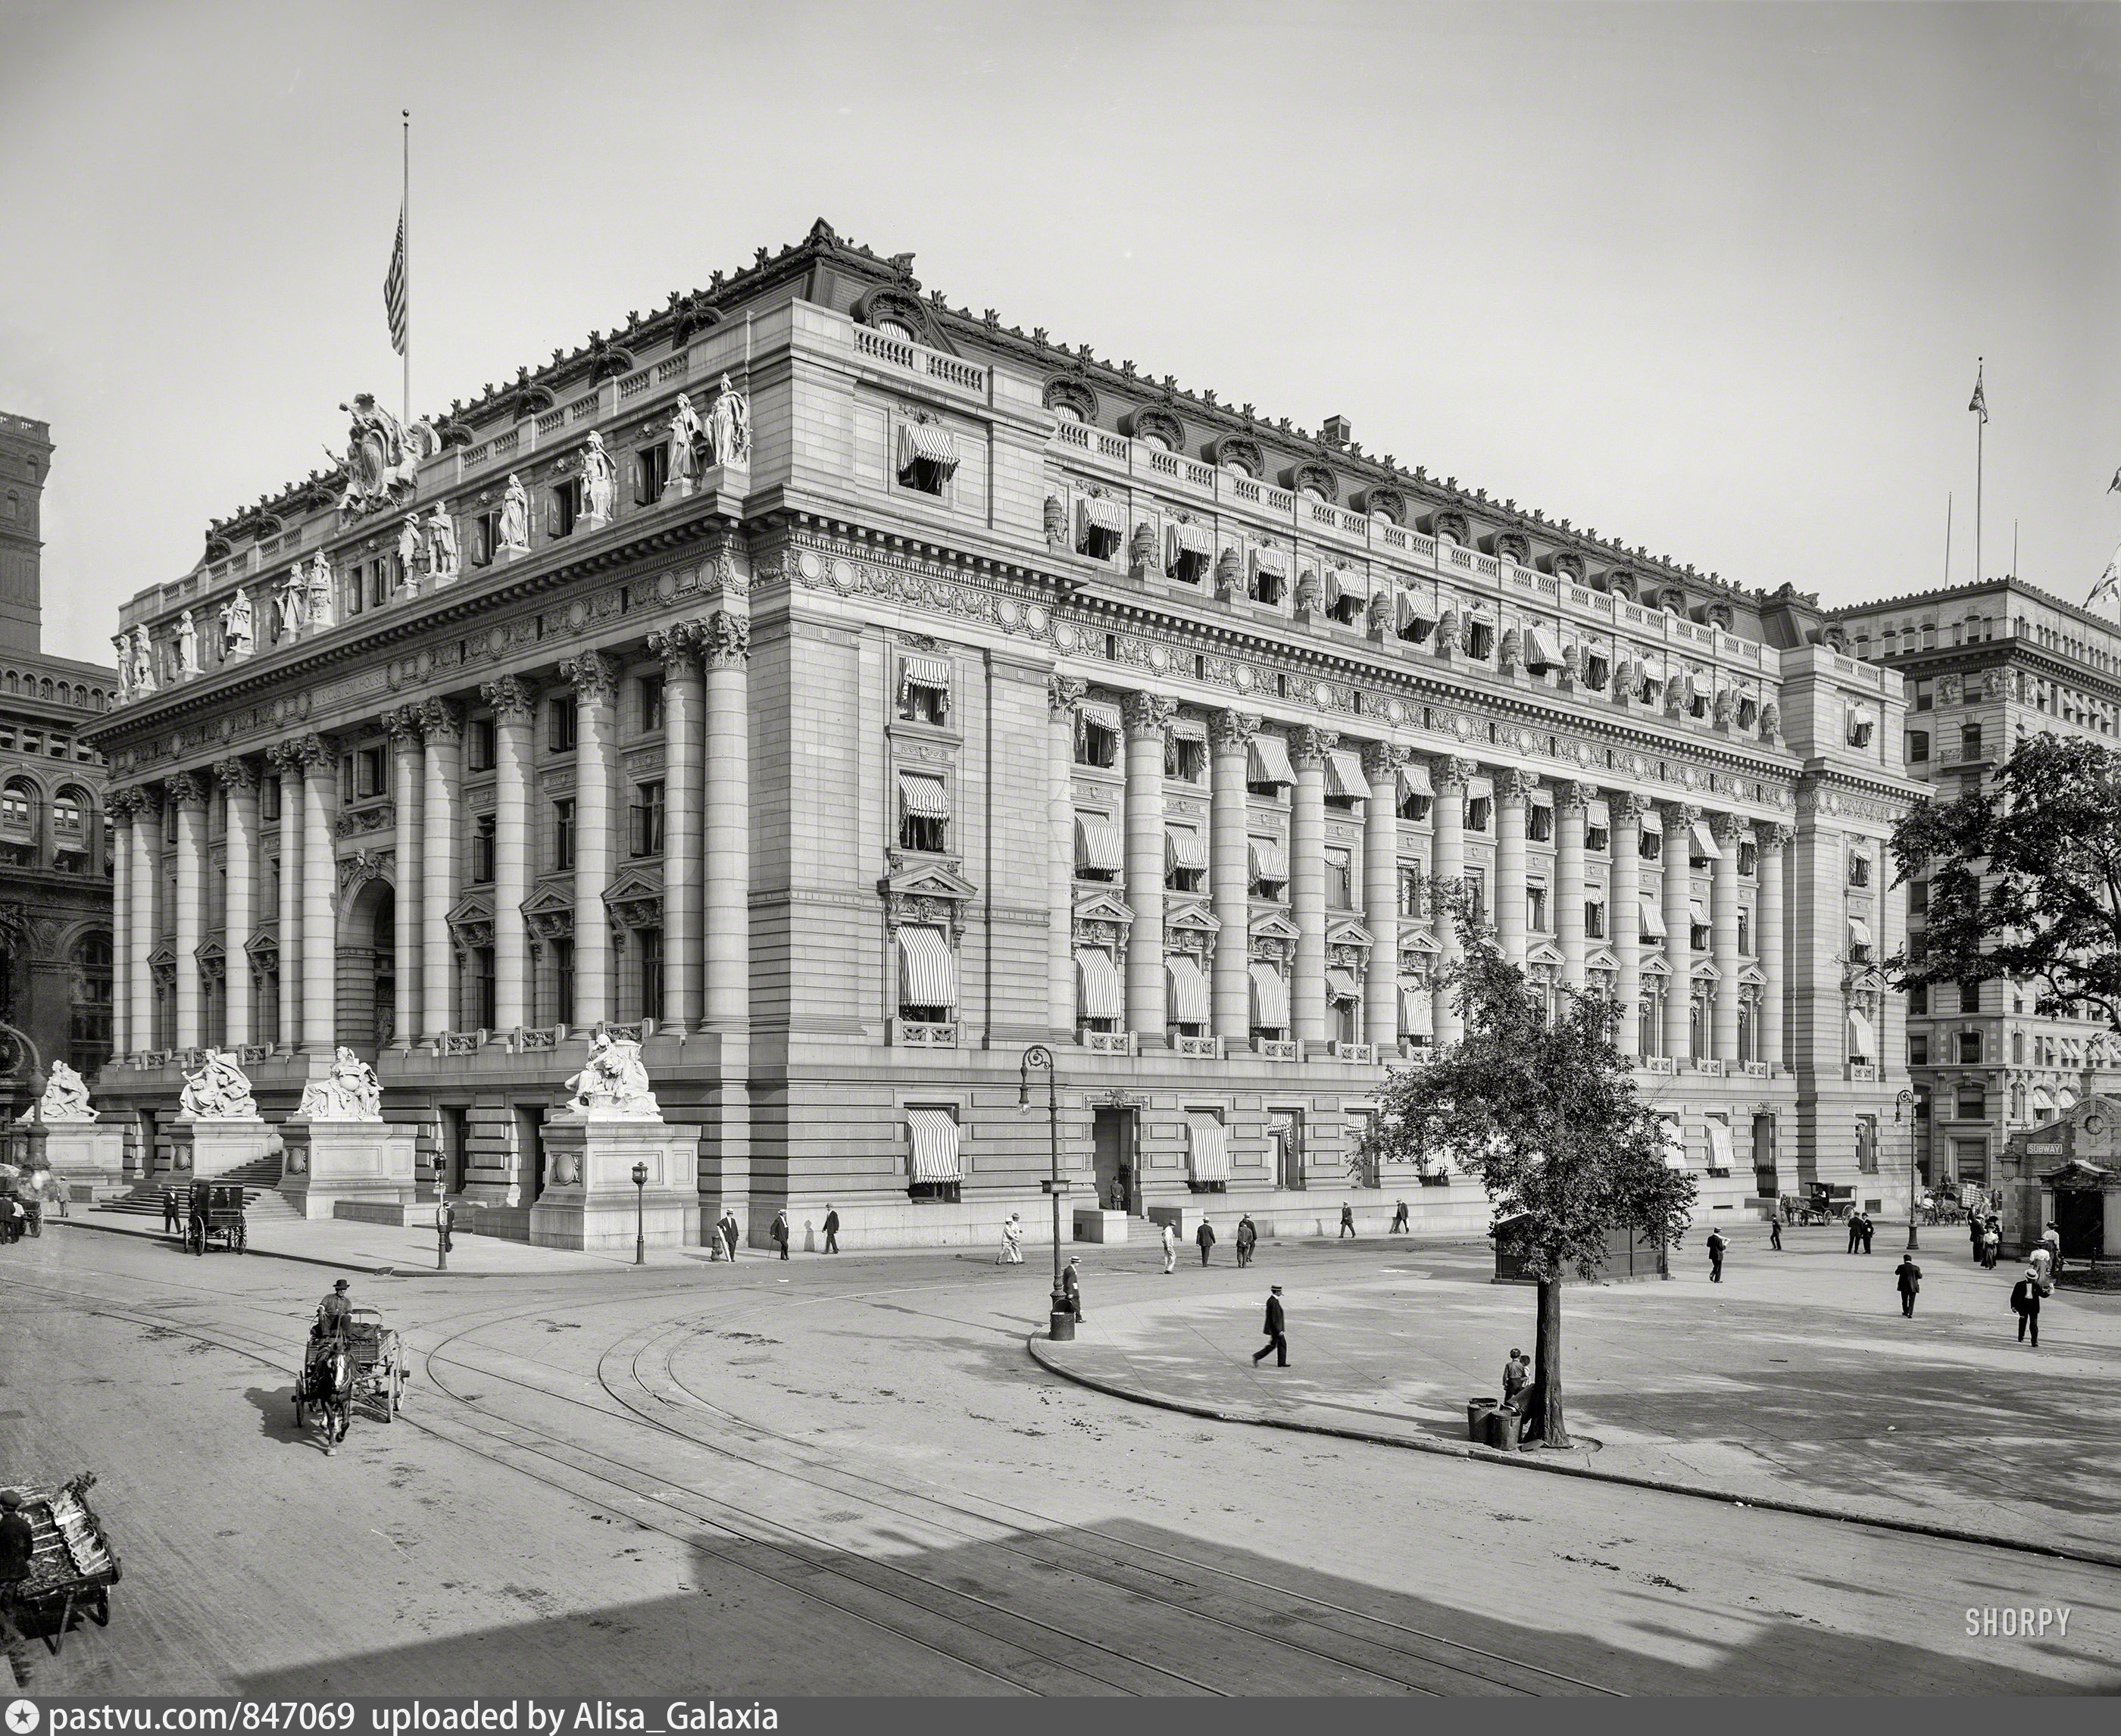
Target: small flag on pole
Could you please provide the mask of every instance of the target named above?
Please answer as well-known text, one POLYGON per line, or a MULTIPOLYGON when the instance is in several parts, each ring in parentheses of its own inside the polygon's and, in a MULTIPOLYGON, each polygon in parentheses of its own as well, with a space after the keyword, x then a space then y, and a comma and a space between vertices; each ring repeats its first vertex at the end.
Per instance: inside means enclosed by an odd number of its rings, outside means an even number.
POLYGON ((2087 607, 2096 607, 2102 603, 2121 599, 2121 548, 2118 548, 2087 598, 2087 607))
POLYGON ((2121 491, 2121 468, 2118 468, 2109 485, 2108 492, 2121 491))
POLYGON ((386 311, 394 350, 402 356, 406 353, 408 314, 406 257, 406 214, 403 206, 394 249, 384 288, 386 311))
POLYGON ((1977 383, 1969 406, 1970 412, 1978 415, 1982 424, 1985 425, 1988 419, 1983 380, 1984 370, 1977 368, 1977 383))

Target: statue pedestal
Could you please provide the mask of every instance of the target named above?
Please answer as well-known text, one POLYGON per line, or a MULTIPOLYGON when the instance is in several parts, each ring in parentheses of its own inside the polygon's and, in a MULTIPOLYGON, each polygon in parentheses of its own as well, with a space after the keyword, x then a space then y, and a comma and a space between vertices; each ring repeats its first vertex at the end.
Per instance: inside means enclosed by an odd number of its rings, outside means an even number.
POLYGON ((640 1201, 642 1232, 647 1245, 660 1247, 692 1246, 700 1243, 700 1219, 697 1176, 697 1133, 692 1127, 672 1128, 659 1119, 562 1115, 547 1121, 543 1130, 548 1179, 530 1212, 530 1240, 535 1245, 580 1250, 621 1250, 632 1248, 636 1233, 636 1191, 631 1175, 636 1163, 645 1164, 649 1173, 640 1201))
POLYGON ((92 1198, 124 1191, 126 1185, 124 1172, 125 1142, 123 1127, 82 1121, 43 1123, 43 1151, 54 1175, 69 1184, 74 1197, 92 1198))
POLYGON ((169 1132, 175 1180, 204 1179, 218 1175, 271 1155, 276 1136, 260 1117, 195 1119, 179 1117, 170 1123, 169 1132))
POLYGON ((331 1218, 339 1200, 409 1208, 415 1197, 415 1128, 373 1121, 307 1120, 296 1116, 282 1124, 285 1158, 278 1192, 304 1218, 331 1218))

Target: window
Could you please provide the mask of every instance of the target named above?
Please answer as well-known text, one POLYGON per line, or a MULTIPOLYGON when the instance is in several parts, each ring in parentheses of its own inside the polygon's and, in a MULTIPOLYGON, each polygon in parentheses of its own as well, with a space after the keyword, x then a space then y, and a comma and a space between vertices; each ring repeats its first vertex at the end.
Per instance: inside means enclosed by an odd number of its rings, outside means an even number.
POLYGON ((660 856, 664 848, 665 799, 664 784, 660 780, 636 784, 629 809, 629 854, 635 858, 660 856))
POLYGON ((262 780, 260 786, 261 818, 267 821, 277 821, 282 816, 282 781, 278 776, 273 776, 262 780))
POLYGON ((900 1018, 910 1023, 947 1024, 953 1021, 957 998, 957 964, 946 931, 937 927, 907 925, 897 929, 899 981, 897 998, 900 1018))
POLYGON ((1433 798, 1429 793, 1412 788, 1406 780, 1402 780, 1397 811, 1397 818, 1418 822, 1429 819, 1433 798))
POLYGON ((636 504, 644 506, 651 505, 659 501, 668 484, 669 449, 667 442, 659 441, 636 452, 636 504))
POLYGON ((1926 915, 1928 909, 1928 882, 1917 879, 1909 884, 1909 911, 1911 915, 1926 915))
POLYGON ((1914 1016, 1928 1016, 1928 989, 1927 984, 1914 984, 1908 990, 1909 1012, 1914 1016))
POLYGON ((1485 833, 1491 830, 1493 798, 1487 795, 1471 798, 1466 803, 1465 826, 1470 831, 1485 833))
POLYGON ((1406 918, 1418 917, 1423 914, 1423 889, 1422 870, 1419 864, 1401 863, 1397 871, 1397 914, 1406 918))
POLYGON ((551 535, 557 539, 571 536, 583 510, 584 484, 580 477, 570 477, 559 482, 552 489, 548 525, 551 535))
POLYGON ((1909 1053, 1909 1064, 1912 1067, 1924 1067, 1929 1063, 1928 1034, 1911 1033, 1908 1038, 1909 1053))
POLYGON ((1985 1087, 1980 1084, 1960 1085, 1956 1091, 1956 1118, 1963 1121, 1982 1121, 1986 1119, 1985 1087))
POLYGON ((1640 833, 1639 854, 1643 859, 1654 860, 1662 859, 1662 833, 1656 830, 1646 827, 1640 833))
POLYGON ((1857 1117, 1857 1166, 1859 1173, 1876 1174, 1879 1167, 1877 1129, 1877 1117, 1866 1113, 1857 1117))
POLYGON ((950 812, 946 780, 941 775, 901 767, 896 775, 900 802, 899 848, 910 851, 939 854, 947 848, 947 831, 950 812))
POLYGON ((1098 769, 1110 769, 1116 766, 1120 733, 1116 707, 1102 706, 1093 713, 1088 706, 1078 706, 1075 764, 1098 769))
POLYGON ((1586 831, 1586 849, 1592 854, 1605 854, 1610 849, 1610 828, 1606 826, 1587 822, 1586 831))
POLYGON ((32 798, 26 786, 12 784, 0 793, 0 831, 12 836, 30 837, 34 835, 34 809, 32 798))
POLYGON ((69 1043, 72 1064, 89 1077, 109 1059, 113 1045, 114 1003, 113 944, 110 933, 96 930, 82 937, 71 955, 69 1043))
POLYGON ((571 798, 555 800, 552 805, 553 821, 552 868, 555 872, 567 872, 575 867, 576 831, 576 801, 571 798))
POLYGON ((1550 806, 1535 803, 1529 807, 1527 817, 1528 838, 1531 842, 1545 843, 1552 841, 1555 830, 1554 811, 1550 806))
POLYGON ((1957 1059, 1961 1064, 1979 1063, 1982 1059, 1982 1033, 1977 1030, 1963 1030, 1957 1034, 1957 1059))
POLYGON ((1485 896, 1485 877, 1484 869, 1473 868, 1466 869, 1464 881, 1467 891, 1471 914, 1475 921, 1485 921, 1489 916, 1485 896))
POLYGON ((1606 907, 1603 901, 1587 901, 1585 905, 1584 923, 1586 937, 1592 939, 1601 939, 1606 937, 1606 907))
POLYGON ((1325 889, 1328 908, 1343 910, 1353 908, 1352 851, 1345 848, 1328 848, 1324 851, 1325 889))
POLYGON ((953 475, 959 459, 953 443, 947 431, 934 423, 903 423, 899 426, 897 477, 901 487, 940 497, 953 475))
POLYGON ((2025 1033, 2021 1030, 2011 1033, 2011 1050, 2012 1065, 2024 1066, 2025 1060, 2025 1033))
POLYGON ((1494 645, 1494 629, 1492 622, 1476 619, 1471 623, 1466 639, 1469 656, 1475 660, 1486 661, 1493 658, 1494 645))
POLYGON ((652 733, 664 728, 664 677, 659 673, 640 677, 636 682, 636 710, 640 733, 652 733))
POLYGON ((908 654, 902 657, 897 712, 900 720, 935 726, 943 726, 948 717, 951 665, 939 656, 908 654))
POLYGON ((1268 606, 1279 607, 1283 600, 1286 576, 1278 559, 1268 560, 1266 550, 1255 554, 1249 589, 1251 600, 1268 606))
POLYGON ((472 841, 470 880, 474 884, 491 883, 495 878, 496 819, 493 814, 478 817, 474 823, 472 841))
POLYGON ((1164 775, 1169 780, 1198 786, 1207 779, 1207 745, 1205 740, 1186 734, 1177 733, 1175 728, 1167 735, 1164 775))
POLYGON ((1980 1010, 1981 984, 1976 983, 1962 983, 1960 986, 1960 1009, 1962 1013, 1978 1013, 1980 1010))
POLYGON ((489 1031, 495 1027, 496 1007, 494 948, 488 947, 474 948, 470 959, 472 1009, 477 1028, 489 1031))
POLYGON ((472 558, 474 567, 484 567, 491 565, 496 557, 500 548, 500 514, 497 510, 491 510, 474 515, 472 523, 472 558))
POLYGON ((575 1022, 575 943, 571 938, 558 938, 551 942, 554 991, 554 1022, 570 1026, 575 1022))
POLYGON ((1172 891, 1191 893, 1205 891, 1209 863, 1208 842, 1198 827, 1173 825, 1167 829, 1166 887, 1172 891))
POLYGON ((649 928, 636 931, 634 940, 638 986, 637 1017, 646 1018, 660 1016, 664 998, 663 936, 660 928, 649 928))
POLYGON ((1097 561, 1109 562, 1119 553, 1125 538, 1127 519, 1125 502, 1101 492, 1085 495, 1079 502, 1076 552, 1097 561))
POLYGON ((473 772, 483 772, 493 770, 497 761, 496 721, 490 716, 472 719, 468 733, 467 770, 473 772))
POLYGON ((1736 924, 1737 933, 1737 951, 1741 956, 1750 955, 1753 950, 1750 944, 1751 931, 1751 912, 1746 908, 1742 906, 1738 910, 1736 924))
MULTIPOLYGON (((1929 712, 1933 709, 1934 699, 1932 682, 1923 679, 1914 683, 1913 688, 1913 710, 1918 713, 1929 712)), ((1926 638, 1934 629, 1925 628, 1924 631, 1926 638)))
POLYGON ((548 747, 552 753, 572 752, 578 744, 579 706, 577 699, 572 695, 554 696, 548 701, 548 747))
POLYGON ((1538 933, 1549 933, 1547 891, 1545 887, 1528 883, 1527 890, 1527 925, 1530 931, 1538 933))
POLYGON ((1871 882, 1871 862, 1867 856, 1854 855, 1850 858, 1848 866, 1848 884, 1853 887, 1867 887, 1871 882))
POLYGON ((962 1180, 960 1129, 955 1105, 908 1105, 906 1110, 909 1143, 907 1192, 911 1201, 948 1203, 959 1201, 962 1180))
POLYGON ((1982 757, 1982 726, 1978 723, 1970 723, 1961 726, 1962 757, 1967 760, 1977 760, 1982 757))
POLYGON ((388 786, 385 750, 380 746, 360 749, 356 760, 354 787, 357 798, 363 799, 384 794, 388 786))

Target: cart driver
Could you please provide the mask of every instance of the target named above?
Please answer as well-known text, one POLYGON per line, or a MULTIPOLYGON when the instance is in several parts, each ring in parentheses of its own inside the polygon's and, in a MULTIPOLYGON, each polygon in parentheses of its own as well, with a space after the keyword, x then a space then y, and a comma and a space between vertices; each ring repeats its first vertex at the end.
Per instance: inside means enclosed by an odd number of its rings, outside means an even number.
POLYGON ((347 1280, 342 1278, 335 1282, 333 1291, 319 1305, 312 1334, 313 1339, 322 1340, 343 1333, 350 1321, 352 1308, 348 1294, 350 1285, 347 1280))
POLYGON ((0 1604, 29 1575, 34 1553, 35 1538, 31 1524, 22 1510, 22 1498, 15 1490, 0 1490, 0 1604))

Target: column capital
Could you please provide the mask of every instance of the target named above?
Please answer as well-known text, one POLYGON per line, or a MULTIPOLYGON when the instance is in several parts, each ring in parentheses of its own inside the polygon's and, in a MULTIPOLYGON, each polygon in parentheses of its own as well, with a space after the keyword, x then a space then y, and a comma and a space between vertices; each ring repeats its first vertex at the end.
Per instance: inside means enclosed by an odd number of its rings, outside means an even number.
POLYGON ((1262 724, 1258 715, 1231 710, 1219 710, 1210 714, 1210 725, 1211 747, 1219 753, 1247 750, 1262 724))
POLYGON ((328 750, 320 735, 313 733, 274 744, 266 750, 266 758, 285 771, 301 776, 309 766, 322 763, 328 756, 328 750))
POLYGON ((394 709, 384 714, 382 722, 394 744, 402 750, 418 747, 423 730, 422 708, 417 705, 408 704, 394 709))
POLYGON ((1688 832, 1702 817, 1703 811, 1699 806, 1681 803, 1666 803, 1661 807, 1662 828, 1667 834, 1688 832))
POLYGON ((702 648, 705 624, 697 621, 674 621, 646 635, 648 649, 663 661, 668 675, 673 677, 690 675, 696 668, 702 648))
POLYGON ((1640 794, 1631 789, 1610 793, 1608 798, 1609 817, 1617 825, 1629 825, 1638 828, 1647 809, 1647 804, 1640 794))
POLYGON ((599 652, 588 651, 562 661, 558 667, 561 679, 573 688, 579 701, 590 705, 609 704, 616 694, 620 670, 616 660, 599 652))
POLYGON ((1576 812, 1585 809, 1591 797, 1591 787, 1580 781, 1563 779, 1554 784, 1555 804, 1558 813, 1576 812))
POLYGON ((1712 835, 1719 845, 1727 849, 1733 848, 1748 836, 1751 824, 1742 816, 1727 811, 1719 811, 1709 817, 1712 835))
POLYGON ((528 718, 535 705, 537 686, 527 677, 517 675, 505 675, 482 684, 479 690, 482 700, 495 711, 497 719, 513 716, 528 718))
POLYGON ((182 807, 203 807, 207 798, 207 788, 205 778, 195 772, 187 770, 171 775, 166 784, 168 798, 182 807))
POLYGON ((1176 701, 1161 696, 1144 691, 1127 693, 1121 701, 1122 717, 1129 738, 1152 735, 1161 738, 1176 710, 1176 701))
POLYGON ((1764 849, 1779 850, 1786 848, 1794 841, 1796 834, 1794 827, 1784 822, 1764 822, 1759 827, 1759 841, 1764 849))
POLYGON ((1433 784, 1438 793, 1450 792, 1462 793, 1477 770, 1475 763, 1469 759, 1448 754, 1432 756, 1429 761, 1429 770, 1433 784))
POLYGON ((707 618, 700 632, 699 649, 704 663, 708 669, 732 668, 746 663, 748 657, 751 624, 748 616, 718 609, 707 618))
POLYGON ((246 756, 236 756, 215 763, 213 772, 221 785, 231 793, 255 789, 259 780, 257 769, 246 756))
POLYGON ((1323 768, 1326 756, 1338 747, 1339 738, 1336 733, 1314 726, 1305 725, 1297 728, 1289 740, 1292 762, 1298 770, 1323 768))
POLYGON ((1366 777, 1388 779, 1407 764, 1411 756, 1411 750, 1401 745, 1387 742, 1368 742, 1362 748, 1362 764, 1366 777))
POLYGON ((1499 806, 1506 808, 1522 808, 1528 804, 1531 790, 1538 781, 1535 775, 1522 768, 1504 768, 1494 773, 1493 781, 1499 806))
POLYGON ((1056 673, 1049 673, 1047 679, 1047 692, 1050 714, 1055 717, 1070 716, 1087 691, 1087 683, 1083 680, 1056 673))
POLYGON ((460 738, 464 725, 464 708, 457 701, 444 699, 430 699, 422 703, 419 708, 421 730, 428 742, 454 742, 460 738))
POLYGON ((138 784, 110 791, 105 799, 105 809, 110 814, 123 821, 135 818, 153 804, 152 798, 147 789, 138 784))

